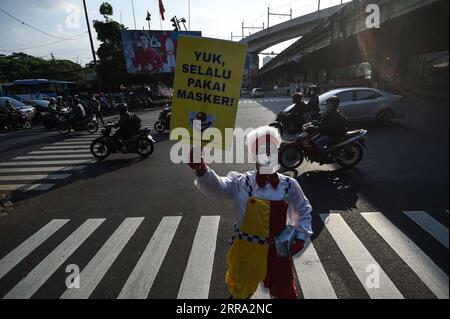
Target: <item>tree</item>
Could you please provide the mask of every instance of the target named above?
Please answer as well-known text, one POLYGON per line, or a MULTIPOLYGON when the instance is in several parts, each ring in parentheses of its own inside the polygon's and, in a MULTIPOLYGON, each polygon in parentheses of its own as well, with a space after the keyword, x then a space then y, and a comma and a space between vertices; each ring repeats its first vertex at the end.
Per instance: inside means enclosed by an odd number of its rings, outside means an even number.
POLYGON ((11 82, 20 79, 32 78, 59 79, 61 78, 68 81, 78 81, 82 79, 82 67, 78 64, 68 60, 61 60, 55 59, 50 61, 28 55, 24 53, 13 53, 10 55, 5 55, 0 57, 0 83, 11 82))
POLYGON ((105 19, 107 21, 109 20, 108 16, 112 16, 113 14, 113 8, 109 3, 105 2, 103 2, 100 7, 99 9, 100 13, 105 19))
MULTIPOLYGON (((128 76, 126 72, 126 66, 121 35, 121 31, 126 29, 123 25, 111 19, 104 15, 106 21, 101 21, 95 20, 93 26, 97 33, 97 38, 101 43, 97 51, 97 54, 99 58, 98 67, 98 74, 104 86, 117 89, 120 85, 120 84, 125 82, 128 76)), ((106 5, 104 2, 100 7, 100 13, 105 12, 101 9, 106 5)), ((112 6, 108 12, 112 12, 112 6)))

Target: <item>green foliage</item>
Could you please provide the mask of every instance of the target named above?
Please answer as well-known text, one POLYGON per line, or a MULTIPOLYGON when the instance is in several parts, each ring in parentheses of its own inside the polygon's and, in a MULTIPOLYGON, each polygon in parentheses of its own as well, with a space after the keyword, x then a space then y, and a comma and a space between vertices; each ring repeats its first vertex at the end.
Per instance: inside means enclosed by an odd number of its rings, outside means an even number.
POLYGON ((109 3, 105 2, 103 2, 100 7, 99 10, 101 15, 107 20, 108 20, 108 16, 112 16, 113 14, 113 8, 109 3))
MULTIPOLYGON (((97 33, 97 38, 101 43, 97 51, 97 54, 99 58, 98 67, 98 75, 102 83, 102 86, 117 88, 123 83, 125 82, 128 76, 126 70, 126 66, 121 35, 121 31, 126 29, 123 25, 115 21, 108 19, 105 21, 94 21, 93 26, 97 33)), ((100 9, 102 10, 103 3, 100 9)))
POLYGON ((24 53, 14 53, 8 56, 2 55, 0 57, 0 83, 11 82, 18 79, 23 79, 40 78, 73 81, 78 81, 82 79, 82 68, 80 65, 68 60, 45 60, 41 58, 31 56, 24 53))

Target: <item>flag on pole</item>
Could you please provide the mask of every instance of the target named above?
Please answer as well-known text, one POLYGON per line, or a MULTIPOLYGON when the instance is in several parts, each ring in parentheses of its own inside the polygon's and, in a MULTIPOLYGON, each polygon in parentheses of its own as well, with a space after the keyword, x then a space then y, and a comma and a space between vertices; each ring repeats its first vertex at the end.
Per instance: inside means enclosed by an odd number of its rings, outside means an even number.
POLYGON ((165 20, 164 16, 165 10, 162 0, 159 0, 159 9, 161 17, 163 21, 165 20))

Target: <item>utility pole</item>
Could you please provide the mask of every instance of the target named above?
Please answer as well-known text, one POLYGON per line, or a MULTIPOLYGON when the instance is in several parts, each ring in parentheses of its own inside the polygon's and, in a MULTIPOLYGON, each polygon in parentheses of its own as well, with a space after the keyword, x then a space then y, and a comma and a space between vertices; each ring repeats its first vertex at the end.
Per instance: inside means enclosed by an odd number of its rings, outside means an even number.
POLYGON ((151 15, 148 10, 147 13, 146 20, 148 23, 149 32, 151 30, 151 26, 150 23, 151 19, 151 15))
MULTIPOLYGON (((267 16, 267 28, 269 28, 270 24, 270 17, 271 15, 278 16, 286 16, 290 17, 291 20, 292 18, 292 9, 291 7, 290 12, 289 14, 285 14, 271 13, 270 11, 270 7, 268 7, 267 16)), ((320 2, 320 0, 319 0, 319 4, 320 2)))
POLYGON ((245 29, 249 29, 252 30, 256 29, 259 30, 263 30, 264 28, 264 22, 262 26, 263 27, 255 27, 253 26, 249 27, 245 27, 244 25, 244 21, 242 24, 242 31, 243 29, 242 34, 243 34, 242 38, 244 38, 245 29))
POLYGON ((191 30, 190 26, 191 18, 191 11, 190 0, 188 0, 188 28, 189 32, 191 30))
POLYGON ((89 20, 88 13, 85 0, 83 0, 83 4, 85 13, 86 20, 88 32, 90 40, 91 51, 92 53, 94 65, 96 73, 97 83, 98 90, 100 91, 100 80, 98 74, 98 69, 96 55, 93 43, 89 20))

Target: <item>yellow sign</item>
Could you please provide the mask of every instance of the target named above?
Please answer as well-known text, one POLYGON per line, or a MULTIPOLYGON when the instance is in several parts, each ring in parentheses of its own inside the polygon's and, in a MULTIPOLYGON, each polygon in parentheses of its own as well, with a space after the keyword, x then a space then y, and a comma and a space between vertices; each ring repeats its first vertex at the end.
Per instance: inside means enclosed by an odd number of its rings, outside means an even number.
MULTIPOLYGON (((190 143, 197 142, 201 139, 202 145, 208 144, 216 148, 227 149, 231 146, 230 134, 234 128, 240 93, 241 83, 243 75, 247 46, 234 42, 215 39, 186 36, 179 35, 176 62, 175 79, 172 105, 171 130, 184 127, 186 133, 182 135, 182 140, 190 143), (208 137, 208 132, 213 132, 219 130, 221 134, 221 141, 208 137)), ((172 139, 178 139, 175 135, 172 139)))

